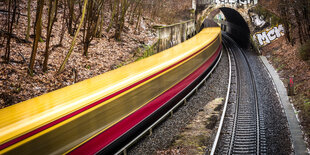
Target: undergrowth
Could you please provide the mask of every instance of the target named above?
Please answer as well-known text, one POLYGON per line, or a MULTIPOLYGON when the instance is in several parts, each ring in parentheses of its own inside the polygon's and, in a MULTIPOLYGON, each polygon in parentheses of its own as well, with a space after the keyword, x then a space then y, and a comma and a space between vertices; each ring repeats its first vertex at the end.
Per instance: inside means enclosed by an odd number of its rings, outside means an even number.
POLYGON ((310 40, 307 41, 307 42, 299 47, 299 55, 302 60, 306 61, 310 59, 310 40))

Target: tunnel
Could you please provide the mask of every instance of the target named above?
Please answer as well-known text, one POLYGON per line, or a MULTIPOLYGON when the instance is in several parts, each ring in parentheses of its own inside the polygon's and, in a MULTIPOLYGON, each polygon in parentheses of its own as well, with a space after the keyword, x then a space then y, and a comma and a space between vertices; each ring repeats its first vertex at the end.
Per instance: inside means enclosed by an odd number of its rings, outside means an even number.
POLYGON ((240 47, 244 48, 248 48, 250 44, 250 31, 247 23, 239 12, 231 8, 223 7, 222 7, 211 12, 207 18, 204 21, 201 27, 201 28, 206 27, 215 26, 216 23, 213 20, 214 16, 220 12, 221 11, 225 17, 227 21, 220 23, 225 25, 225 27, 224 31, 225 31, 230 34, 231 37, 238 43, 240 47))

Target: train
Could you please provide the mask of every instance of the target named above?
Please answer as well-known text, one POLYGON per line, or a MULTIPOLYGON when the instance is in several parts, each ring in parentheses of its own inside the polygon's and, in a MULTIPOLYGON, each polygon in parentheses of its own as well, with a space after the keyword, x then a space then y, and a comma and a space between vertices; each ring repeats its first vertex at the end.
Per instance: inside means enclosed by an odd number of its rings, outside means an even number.
POLYGON ((113 154, 130 142, 147 128, 153 124, 186 96, 210 71, 211 66, 219 59, 222 47, 221 29, 218 27, 209 27, 203 29, 193 37, 173 47, 141 60, 69 86, 42 95, 0 110, 0 154, 113 154))

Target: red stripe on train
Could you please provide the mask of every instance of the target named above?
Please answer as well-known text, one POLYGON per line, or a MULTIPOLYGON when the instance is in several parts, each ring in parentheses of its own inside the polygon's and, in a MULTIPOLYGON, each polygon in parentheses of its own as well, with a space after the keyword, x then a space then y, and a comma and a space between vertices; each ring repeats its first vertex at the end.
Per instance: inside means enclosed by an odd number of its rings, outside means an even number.
POLYGON ((95 137, 91 139, 77 148, 71 151, 70 154, 94 154, 110 144, 115 140, 131 129, 142 121, 170 100, 178 94, 194 81, 206 70, 210 67, 217 57, 223 45, 220 45, 216 52, 215 52, 211 58, 207 60, 204 64, 191 74, 179 83, 143 107, 121 121, 95 137))
POLYGON ((25 134, 20 136, 5 143, 0 145, 0 150, 2 150, 21 141, 47 129, 70 118, 89 109, 94 107, 122 93, 140 84, 154 77, 171 68, 190 58, 214 42, 218 39, 218 37, 215 39, 210 43, 198 51, 189 56, 170 66, 148 77, 138 82, 134 83, 134 84, 123 89, 100 100, 89 105, 71 113, 67 115, 52 122, 38 128, 25 134))

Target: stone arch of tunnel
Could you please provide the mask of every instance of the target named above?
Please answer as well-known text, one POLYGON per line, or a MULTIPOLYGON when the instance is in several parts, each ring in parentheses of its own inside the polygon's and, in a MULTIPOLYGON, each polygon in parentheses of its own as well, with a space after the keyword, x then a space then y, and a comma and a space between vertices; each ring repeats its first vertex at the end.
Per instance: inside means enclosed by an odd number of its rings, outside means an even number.
POLYGON ((216 15, 221 12, 225 17, 226 21, 220 23, 224 25, 225 25, 225 31, 230 34, 233 38, 242 48, 246 48, 249 47, 250 43, 250 30, 248 25, 246 21, 240 13, 236 10, 232 8, 224 7, 219 7, 221 8, 217 8, 211 11, 204 21, 201 26, 201 28, 206 27, 215 26, 215 24, 218 26, 213 20, 216 15))

